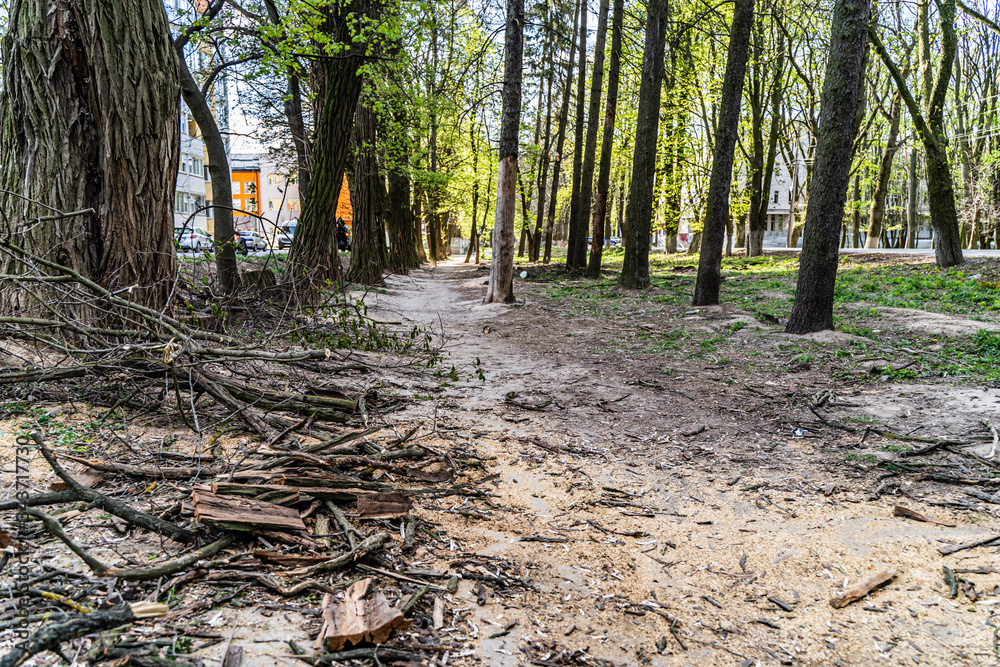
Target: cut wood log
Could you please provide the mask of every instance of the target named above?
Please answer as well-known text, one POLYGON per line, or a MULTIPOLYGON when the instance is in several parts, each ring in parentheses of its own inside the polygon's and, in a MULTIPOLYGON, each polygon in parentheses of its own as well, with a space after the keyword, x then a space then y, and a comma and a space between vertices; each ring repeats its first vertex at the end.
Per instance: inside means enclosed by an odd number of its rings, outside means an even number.
POLYGON ((390 493, 358 494, 357 509, 361 519, 385 519, 402 517, 407 515, 412 507, 412 498, 405 493, 394 492, 390 493))
POLYGON ((192 498, 196 520, 207 525, 223 527, 232 530, 246 531, 264 529, 304 531, 306 527, 297 510, 257 500, 233 496, 225 496, 194 490, 192 498))
POLYGON ((896 572, 895 568, 890 568, 877 572, 864 580, 849 587, 840 593, 831 598, 830 603, 834 608, 840 608, 844 607, 852 602, 864 597, 870 592, 876 588, 888 582, 895 576, 896 572))
POLYGON ((316 499, 343 502, 351 502, 356 500, 357 494, 349 491, 332 489, 323 487, 291 487, 275 484, 250 484, 228 483, 213 483, 210 488, 211 492, 220 495, 227 495, 253 497, 258 497, 267 493, 297 491, 303 500, 316 499))
POLYGON ((324 596, 323 626, 314 644, 316 650, 323 648, 337 652, 348 644, 355 645, 365 642, 380 644, 386 641, 394 629, 407 629, 411 621, 406 619, 398 608, 391 607, 384 595, 380 592, 367 599, 362 599, 372 580, 364 579, 353 584, 346 590, 344 603, 334 603, 330 595, 324 596))
POLYGON ((912 519, 918 521, 930 523, 947 527, 955 527, 957 524, 938 520, 900 505, 895 505, 893 511, 893 516, 912 519))

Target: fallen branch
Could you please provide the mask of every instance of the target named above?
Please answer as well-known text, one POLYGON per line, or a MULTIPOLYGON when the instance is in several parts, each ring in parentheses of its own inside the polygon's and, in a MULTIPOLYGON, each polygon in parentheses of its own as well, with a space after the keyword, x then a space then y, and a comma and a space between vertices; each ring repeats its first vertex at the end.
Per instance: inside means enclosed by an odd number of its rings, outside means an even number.
POLYGON ((30 434, 42 454, 54 471, 79 497, 96 505, 108 512, 133 524, 161 534, 183 543, 190 543, 196 541, 196 535, 191 531, 179 527, 171 523, 140 511, 135 510, 119 502, 81 485, 63 469, 50 449, 45 445, 40 433, 36 431, 30 434))
POLYGON ((830 603, 834 608, 840 608, 844 607, 852 602, 862 598, 876 588, 888 582, 895 576, 896 572, 895 568, 891 568, 878 572, 864 580, 845 589, 845 590, 831 598, 830 603))
POLYGON ((356 548, 328 561, 307 567, 289 571, 281 574, 293 576, 311 575, 318 572, 326 572, 341 569, 364 557, 382 549, 386 543, 391 540, 391 536, 385 532, 380 532, 363 540, 356 548))
POLYGON ((16 667, 32 656, 45 651, 56 651, 62 643, 94 633, 133 623, 138 619, 165 615, 167 605, 152 605, 148 603, 138 603, 133 605, 120 605, 112 608, 74 617, 69 620, 45 625, 34 633, 25 641, 17 644, 0 662, 0 667, 16 667))

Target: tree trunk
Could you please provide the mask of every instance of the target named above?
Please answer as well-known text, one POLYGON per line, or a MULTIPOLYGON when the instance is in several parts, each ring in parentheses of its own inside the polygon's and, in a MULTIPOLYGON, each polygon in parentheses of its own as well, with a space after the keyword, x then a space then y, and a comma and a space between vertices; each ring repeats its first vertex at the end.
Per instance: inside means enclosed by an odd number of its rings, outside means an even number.
POLYGON ((549 72, 547 81, 546 110, 544 141, 539 162, 539 170, 537 182, 538 192, 538 197, 536 209, 536 223, 529 254, 530 261, 537 262, 540 254, 543 231, 546 189, 546 177, 548 168, 551 137, 552 103, 552 88, 555 70, 553 53, 556 49, 552 48, 550 52, 549 72))
POLYGON ((342 284, 341 265, 336 241, 337 223, 336 210, 349 154, 353 122, 362 82, 358 72, 363 60, 364 45, 353 44, 351 34, 339 32, 347 24, 346 15, 350 13, 368 13, 373 10, 369 0, 351 0, 334 11, 338 15, 329 17, 327 23, 331 39, 350 46, 344 57, 324 62, 321 70, 322 104, 316 118, 312 172, 309 197, 305 200, 288 256, 284 282, 287 288, 295 290, 304 302, 310 303, 319 298, 319 291, 332 284, 342 284))
POLYGON ((854 205, 852 210, 851 223, 851 241, 849 247, 854 248, 859 247, 860 229, 860 208, 861 198, 860 173, 856 172, 854 179, 854 205))
POLYGON ((419 262, 422 264, 428 261, 423 242, 422 215, 422 203, 423 195, 421 190, 418 188, 413 192, 412 211, 413 231, 415 251, 419 262))
POLYGON ((388 180, 389 214, 387 221, 389 240, 388 269, 397 274, 406 274, 410 269, 419 267, 420 261, 417 255, 414 234, 414 226, 410 204, 410 180, 403 168, 393 167, 389 172, 388 180))
POLYGON ((607 30, 608 0, 600 0, 598 22, 588 115, 589 121, 586 134, 586 144, 582 166, 578 228, 580 239, 579 256, 575 258, 576 266, 583 269, 587 264, 587 244, 586 240, 588 228, 592 230, 591 254, 595 245, 599 250, 603 243, 603 223, 591 228, 591 202, 593 198, 593 188, 597 142, 597 137, 599 126, 596 121, 600 111, 607 30))
POLYGON ((503 102, 500 133, 497 204, 493 238, 491 270, 487 294, 483 303, 510 303, 514 302, 513 282, 514 225, 516 216, 516 193, 518 142, 521 102, 524 9, 523 0, 507 0, 506 17, 504 67, 504 79, 502 93, 503 102))
POLYGON ((878 241, 882 232, 882 224, 885 213, 885 203, 887 195, 893 160, 899 147, 897 141, 900 123, 901 109, 899 96, 897 91, 892 103, 889 133, 886 148, 880 161, 875 183, 875 189, 872 196, 868 234, 865 247, 870 249, 878 247, 878 241))
POLYGON ((225 294, 232 294, 240 287, 240 281, 234 240, 231 181, 227 151, 224 140, 206 99, 189 70, 183 51, 187 39, 183 36, 175 42, 182 96, 201 132, 207 150, 214 202, 212 214, 214 218, 213 243, 215 255, 217 278, 220 291, 225 294))
POLYGON ((549 263, 551 259, 551 247, 556 215, 557 199, 564 143, 567 123, 573 76, 573 62, 575 53, 578 21, 580 12, 585 0, 578 0, 576 5, 577 11, 574 21, 573 35, 570 41, 570 50, 563 87, 563 98, 560 112, 553 169, 552 184, 549 195, 549 202, 545 230, 545 245, 543 263, 549 263))
MULTIPOLYGON (((73 269, 112 291, 127 289, 129 299, 154 308, 166 306, 177 271, 172 212, 179 155, 179 103, 178 66, 163 5, 159 1, 23 0, 12 4, 3 44, 2 72, 4 93, 0 110, 0 147, 4 156, 0 169, 1 187, 10 193, 0 198, 0 238, 73 269), (94 211, 51 221, 52 212, 72 213, 88 209, 94 211)), ((43 306, 9 281, 0 290, 0 312, 26 315, 43 306)), ((0 259, 0 274, 23 274, 23 265, 6 253, 0 259)))
MULTIPOLYGON (((596 278, 600 275, 603 247, 607 241, 605 233, 608 223, 608 206, 610 183, 611 162, 614 144, 614 135, 621 62, 621 46, 624 0, 614 0, 612 22, 612 41, 609 65, 608 82, 601 155, 598 175, 597 190, 593 209, 592 238, 587 273, 589 277, 596 278)), ((606 23, 606 6, 605 6, 599 26, 606 23)), ((606 5, 606 0, 602 0, 602 5, 606 5)))
POLYGON ((856 129, 855 116, 860 105, 868 47, 867 31, 871 13, 871 0, 836 0, 832 22, 830 51, 822 90, 813 186, 808 206, 795 300, 786 329, 788 333, 801 334, 833 328, 834 289, 838 264, 838 237, 843 219, 856 129))
POLYGON ((569 224, 567 239, 567 257, 566 264, 568 269, 583 269, 586 265, 586 239, 588 227, 586 217, 581 214, 584 209, 589 210, 589 203, 581 200, 582 182, 582 168, 585 145, 584 133, 585 119, 587 44, 587 22, 589 11, 588 0, 581 0, 579 44, 579 57, 576 106, 575 129, 575 138, 573 154, 574 159, 573 166, 569 224))
POLYGON ((730 194, 736 141, 739 127, 740 104, 746 69, 749 42, 754 13, 754 0, 736 0, 728 50, 726 71, 723 85, 718 124, 715 135, 715 150, 707 195, 701 252, 693 305, 718 305, 721 280, 721 259, 726 227, 730 220, 730 194))
POLYGON ((658 133, 661 86, 664 70, 665 33, 669 6, 667 0, 649 0, 647 6, 647 17, 643 53, 643 62, 640 85, 629 201, 626 213, 628 235, 619 285, 627 289, 643 289, 649 286, 649 254, 653 191, 656 177, 656 149, 658 133))

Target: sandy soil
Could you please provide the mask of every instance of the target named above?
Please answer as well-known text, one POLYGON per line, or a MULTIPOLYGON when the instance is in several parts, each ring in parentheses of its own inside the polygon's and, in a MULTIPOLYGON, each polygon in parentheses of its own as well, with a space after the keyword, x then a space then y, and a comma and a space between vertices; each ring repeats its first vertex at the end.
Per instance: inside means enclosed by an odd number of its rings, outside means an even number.
MULTIPOLYGON (((462 380, 428 388, 425 378, 399 388, 428 396, 389 418, 398 428, 432 419, 473 442, 495 473, 492 502, 479 519, 456 515, 450 506, 424 507, 423 518, 445 529, 455 549, 520 564, 535 590, 491 591, 486 606, 477 606, 472 582, 464 582, 445 609, 457 619, 447 631, 467 636, 486 665, 528 665, 524 647, 533 647, 536 657, 562 648, 622 664, 680 665, 791 664, 834 665, 907 664, 995 664, 993 616, 999 597, 996 548, 973 549, 942 557, 937 547, 997 532, 1000 524, 990 512, 929 505, 961 496, 961 490, 900 478, 875 500, 880 473, 869 462, 892 455, 881 439, 814 427, 820 422, 794 401, 830 389, 845 406, 826 407, 825 415, 902 428, 920 426, 925 434, 954 435, 974 430, 981 419, 1000 421, 1000 388, 880 383, 842 385, 823 363, 775 374, 795 339, 776 332, 745 332, 747 345, 764 354, 747 364, 720 365, 649 352, 629 336, 637 330, 660 331, 670 327, 717 327, 747 316, 729 307, 633 315, 626 321, 567 316, 534 285, 516 282, 516 306, 481 305, 486 271, 446 262, 435 269, 389 279, 387 288, 367 294, 371 314, 387 321, 412 321, 437 331, 444 337, 444 369, 453 365, 462 380), (893 582, 839 611, 828 600, 845 586, 888 566, 898 570, 893 582), (941 566, 980 572, 958 575, 975 584, 977 602, 963 595, 950 599, 941 566), (897 503, 956 526, 946 527, 893 517, 897 503), (514 620, 518 623, 506 635, 490 638, 514 620), (487 381, 473 377, 478 358, 487 381)), ((850 345, 851 336, 819 336, 810 341, 822 359, 850 345)), ((433 553, 418 554, 430 567, 447 565, 449 558, 433 553)))

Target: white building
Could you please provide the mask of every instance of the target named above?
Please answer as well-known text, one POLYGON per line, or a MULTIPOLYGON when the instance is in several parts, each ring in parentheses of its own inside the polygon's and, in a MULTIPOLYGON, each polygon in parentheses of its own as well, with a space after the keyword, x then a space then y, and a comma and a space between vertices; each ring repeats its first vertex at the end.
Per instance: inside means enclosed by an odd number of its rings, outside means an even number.
POLYGON ((198 126, 194 121, 187 106, 182 101, 180 124, 180 155, 174 205, 174 229, 181 228, 207 230, 206 191, 206 178, 207 168, 204 160, 205 150, 198 126))
POLYGON ((269 161, 262 155, 260 159, 261 171, 261 192, 262 216, 270 223, 265 231, 268 238, 273 238, 273 233, 284 224, 298 219, 301 213, 301 202, 296 178, 290 176, 279 168, 275 163, 269 161))

